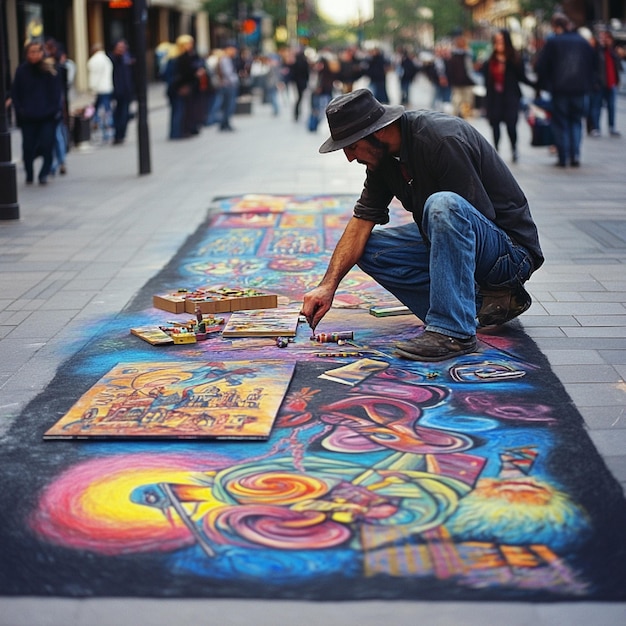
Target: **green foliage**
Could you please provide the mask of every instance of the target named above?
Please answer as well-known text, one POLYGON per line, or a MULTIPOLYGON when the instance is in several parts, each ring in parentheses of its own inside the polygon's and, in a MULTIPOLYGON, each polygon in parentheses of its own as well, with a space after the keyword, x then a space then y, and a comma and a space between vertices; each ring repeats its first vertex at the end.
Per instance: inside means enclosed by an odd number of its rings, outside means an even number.
POLYGON ((447 36, 456 28, 466 28, 470 26, 470 16, 459 0, 423 0, 419 3, 414 0, 374 0, 374 19, 365 26, 366 32, 366 38, 389 40, 389 35, 393 34, 395 45, 410 43, 412 42, 402 40, 421 22, 427 21, 432 24, 436 39, 447 36), (433 12, 431 19, 424 18, 420 11, 422 9, 429 9, 433 12))
POLYGON ((554 0, 519 0, 520 6, 523 13, 530 14, 542 14, 545 20, 549 20, 550 16, 557 10, 557 8, 562 6, 562 2, 558 2, 554 0))
POLYGON ((285 0, 264 0, 260 3, 253 0, 204 0, 202 6, 210 15, 215 16, 219 14, 224 14, 230 21, 238 19, 242 15, 248 17, 252 15, 257 8, 261 5, 262 10, 273 18, 275 22, 284 24, 286 15, 286 4, 285 0))
MULTIPOLYGON (((415 44, 417 28, 421 23, 427 22, 433 25, 435 39, 447 36, 456 28, 471 28, 471 18, 460 0, 379 0, 374 0, 374 18, 361 25, 337 25, 328 23, 318 15, 314 8, 314 3, 298 1, 299 18, 298 23, 299 31, 313 47, 328 46, 340 48, 364 39, 385 41, 394 46, 415 44), (420 10, 430 9, 433 17, 425 17, 420 10)), ((274 25, 285 25, 287 0, 204 0, 202 5, 212 18, 221 15, 225 21, 232 24, 242 16, 249 17, 259 7, 272 18, 274 25)), ((549 0, 521 0, 525 2, 546 2, 549 0)))

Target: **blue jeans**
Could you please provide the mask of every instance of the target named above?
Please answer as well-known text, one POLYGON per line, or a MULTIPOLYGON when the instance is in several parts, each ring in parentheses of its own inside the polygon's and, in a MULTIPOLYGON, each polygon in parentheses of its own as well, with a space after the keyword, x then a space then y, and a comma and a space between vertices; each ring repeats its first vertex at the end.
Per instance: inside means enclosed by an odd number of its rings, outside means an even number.
POLYGON ((95 111, 93 121, 95 126, 102 131, 102 138, 105 142, 110 138, 112 125, 112 94, 98 94, 94 105, 95 111))
POLYGON ((609 131, 615 130, 616 97, 617 87, 609 88, 604 87, 594 92, 591 97, 591 108, 592 124, 594 129, 600 130, 601 114, 603 104, 606 104, 607 110, 609 131))
POLYGON ((123 142, 126 136, 127 128, 130 117, 129 109, 131 100, 129 98, 118 96, 116 99, 115 107, 113 111, 113 123, 115 130, 115 140, 123 142))
POLYGON ((175 94, 170 96, 170 122, 169 139, 180 139, 186 137, 185 121, 191 98, 187 95, 183 95, 175 94))
POLYGON ((552 95, 552 125, 554 138, 558 153, 559 163, 565 164, 567 160, 578 161, 580 156, 580 148, 582 136, 582 120, 588 109, 586 96, 581 96, 552 95))
POLYGON ((222 101, 222 116, 220 122, 220 129, 231 129, 230 119, 236 110, 236 101, 239 90, 238 86, 227 86, 223 88, 222 93, 223 100, 222 101))
POLYGON ((507 234, 460 196, 452 192, 438 192, 429 197, 425 205, 422 227, 427 242, 422 237, 417 225, 412 223, 403 226, 373 230, 358 266, 389 291, 425 323, 428 330, 459 338, 466 338, 475 335, 477 325, 476 316, 480 303, 479 287, 495 289, 518 287, 529 278, 533 268, 532 260, 527 250, 513 242, 507 234))
POLYGON ((221 109, 223 100, 223 96, 221 90, 217 90, 215 93, 209 96, 207 106, 207 115, 205 123, 206 126, 210 126, 221 121, 221 109))
POLYGON ((57 168, 65 164, 68 141, 68 131, 66 126, 64 120, 60 120, 57 124, 55 132, 55 138, 53 150, 53 163, 49 173, 55 175, 57 168))

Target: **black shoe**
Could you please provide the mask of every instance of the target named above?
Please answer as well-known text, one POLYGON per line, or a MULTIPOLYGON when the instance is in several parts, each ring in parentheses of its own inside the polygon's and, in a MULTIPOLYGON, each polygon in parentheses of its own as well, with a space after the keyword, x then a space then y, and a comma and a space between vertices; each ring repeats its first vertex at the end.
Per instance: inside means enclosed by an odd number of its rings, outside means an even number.
POLYGON ((525 312, 532 305, 532 298, 524 288, 520 285, 517 289, 513 290, 506 289, 496 290, 481 288, 482 302, 481 307, 477 315, 479 326, 483 327, 503 324, 511 320, 525 312))
POLYGON ((571 166, 574 167, 580 167, 580 162, 577 160, 572 160, 570 163, 571 166))
POLYGON ((440 361, 476 351, 477 344, 475 335, 466 339, 461 339, 430 331, 425 331, 422 335, 411 340, 399 342, 395 345, 395 350, 396 354, 404 358, 416 361, 440 361))

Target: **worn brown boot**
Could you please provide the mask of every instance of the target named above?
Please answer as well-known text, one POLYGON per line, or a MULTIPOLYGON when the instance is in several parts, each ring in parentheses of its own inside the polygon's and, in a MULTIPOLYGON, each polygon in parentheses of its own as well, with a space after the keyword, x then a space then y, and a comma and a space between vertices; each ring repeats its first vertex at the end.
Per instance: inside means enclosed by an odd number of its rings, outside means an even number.
POLYGON ((532 305, 532 298, 521 285, 515 289, 493 289, 480 288, 480 293, 482 296, 482 302, 481 307, 477 315, 479 326, 483 327, 503 324, 511 320, 525 312, 532 305))
POLYGON ((477 344, 475 335, 466 339, 461 339, 430 331, 425 331, 422 335, 410 340, 399 342, 395 344, 395 351, 397 355, 407 359, 418 361, 439 361, 476 351, 477 344))

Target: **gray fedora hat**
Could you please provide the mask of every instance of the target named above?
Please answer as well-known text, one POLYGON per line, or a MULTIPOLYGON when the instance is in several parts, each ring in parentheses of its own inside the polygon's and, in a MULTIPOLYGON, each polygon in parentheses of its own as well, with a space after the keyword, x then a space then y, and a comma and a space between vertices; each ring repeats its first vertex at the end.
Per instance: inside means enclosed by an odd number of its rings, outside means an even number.
POLYGON ((326 108, 326 113, 331 135, 319 148, 319 153, 326 153, 342 149, 390 124, 402 116, 405 110, 403 106, 391 106, 381 104, 368 89, 359 89, 353 92, 335 97, 326 108))

